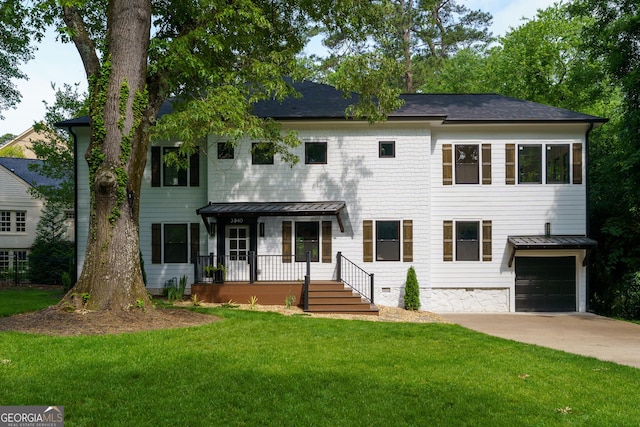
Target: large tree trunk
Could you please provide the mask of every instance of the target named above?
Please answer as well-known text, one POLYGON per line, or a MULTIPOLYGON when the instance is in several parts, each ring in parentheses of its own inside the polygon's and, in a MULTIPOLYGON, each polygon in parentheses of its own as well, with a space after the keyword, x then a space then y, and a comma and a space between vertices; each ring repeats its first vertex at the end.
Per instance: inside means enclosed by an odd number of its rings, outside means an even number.
POLYGON ((87 248, 82 272, 77 283, 61 303, 96 310, 123 310, 144 305, 150 307, 141 272, 138 226, 140 191, 149 139, 149 126, 157 110, 148 104, 148 96, 145 92, 151 13, 150 0, 111 0, 109 4, 107 20, 108 57, 102 58, 102 65, 91 94, 91 141, 86 156, 90 169, 91 210, 87 248))

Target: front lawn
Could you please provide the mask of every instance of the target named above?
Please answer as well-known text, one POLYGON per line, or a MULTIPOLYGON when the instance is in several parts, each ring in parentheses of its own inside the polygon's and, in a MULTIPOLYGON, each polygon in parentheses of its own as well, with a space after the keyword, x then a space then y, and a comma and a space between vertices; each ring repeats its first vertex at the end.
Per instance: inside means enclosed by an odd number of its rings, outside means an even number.
POLYGON ((612 426, 639 425, 640 415, 637 392, 640 388, 640 370, 557 351, 486 336, 455 325, 390 323, 325 319, 218 308, 198 310, 218 315, 223 320, 199 327, 105 336, 53 337, 6 332, 0 333, 0 405, 64 405, 66 425, 145 426, 171 425, 190 426, 252 425, 297 426, 503 426, 526 425, 544 426, 567 425, 612 426))
POLYGON ((63 297, 63 290, 56 288, 45 288, 12 287, 0 290, 0 317, 9 316, 20 313, 32 311, 48 307, 57 303, 63 297))

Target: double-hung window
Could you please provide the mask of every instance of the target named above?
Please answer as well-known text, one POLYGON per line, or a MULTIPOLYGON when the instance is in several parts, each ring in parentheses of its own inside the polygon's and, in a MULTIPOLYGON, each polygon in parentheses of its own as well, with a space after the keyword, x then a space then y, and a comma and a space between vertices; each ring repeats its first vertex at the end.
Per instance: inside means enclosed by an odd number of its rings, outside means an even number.
POLYGON ((461 221, 455 221, 447 220, 443 222, 443 261, 450 261, 491 261, 492 259, 492 221, 488 220, 478 221, 465 220, 461 221))
POLYGON ((455 154, 456 158, 455 163, 455 178, 456 184, 479 184, 479 145, 455 145, 455 154))
POLYGON ((376 221, 376 261, 400 261, 400 221, 376 221))
POLYGON ((489 185, 492 183, 491 144, 442 144, 442 173, 443 185, 464 184, 476 184, 489 185))
POLYGON ((306 253, 311 252, 311 262, 319 262, 320 245, 319 232, 319 223, 317 222, 295 222, 295 262, 304 262, 306 259, 306 253))
POLYGON ((179 167, 173 164, 169 165, 164 161, 165 157, 169 155, 175 155, 178 151, 178 147, 152 147, 151 152, 151 187, 184 187, 188 186, 195 187, 199 187, 199 154, 197 149, 187 160, 186 167, 179 167))
POLYGON ((199 223, 165 223, 165 224, 153 223, 152 228, 151 241, 152 263, 156 264, 163 263, 190 263, 195 253, 199 251, 200 242, 199 231, 199 223))
POLYGON ((0 211, 0 232, 10 232, 11 230, 11 211, 0 211))

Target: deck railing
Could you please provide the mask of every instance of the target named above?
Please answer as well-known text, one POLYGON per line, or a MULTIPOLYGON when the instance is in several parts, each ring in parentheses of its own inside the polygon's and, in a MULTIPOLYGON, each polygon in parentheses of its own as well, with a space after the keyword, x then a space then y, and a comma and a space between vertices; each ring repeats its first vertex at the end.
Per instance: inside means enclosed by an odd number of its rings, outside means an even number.
MULTIPOLYGON (((221 283, 227 281, 232 282, 283 281, 304 282, 303 296, 306 305, 309 284, 311 279, 311 253, 307 251, 305 262, 295 262, 294 257, 290 255, 256 255, 255 251, 250 251, 247 256, 241 259, 235 257, 215 255, 211 253, 207 255, 194 255, 194 275, 196 283, 211 282, 221 283)), ((367 272, 338 252, 336 269, 337 275, 336 280, 341 281, 370 302, 374 304, 374 274, 367 272)))
POLYGON ((367 299, 370 303, 374 303, 374 273, 368 273, 347 258, 343 256, 341 252, 338 252, 337 257, 337 264, 336 268, 337 272, 337 280, 341 281, 345 284, 349 286, 355 291, 359 293, 363 298, 367 299))
POLYGON ((255 251, 250 251, 246 257, 233 257, 226 255, 215 255, 211 253, 207 255, 196 255, 194 265, 194 275, 196 283, 211 282, 246 282, 253 283, 257 281, 292 281, 303 282, 307 273, 307 262, 295 262, 292 256, 284 255, 256 255, 255 251))

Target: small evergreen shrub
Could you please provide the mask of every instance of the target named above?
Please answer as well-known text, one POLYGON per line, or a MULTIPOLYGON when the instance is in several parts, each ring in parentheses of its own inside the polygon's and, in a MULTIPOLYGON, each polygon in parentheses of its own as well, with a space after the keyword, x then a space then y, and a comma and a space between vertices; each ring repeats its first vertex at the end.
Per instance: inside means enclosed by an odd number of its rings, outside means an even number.
POLYGON ((420 307, 419 286, 415 270, 413 266, 411 266, 408 271, 405 286, 405 290, 404 301, 406 310, 418 310, 420 307))

